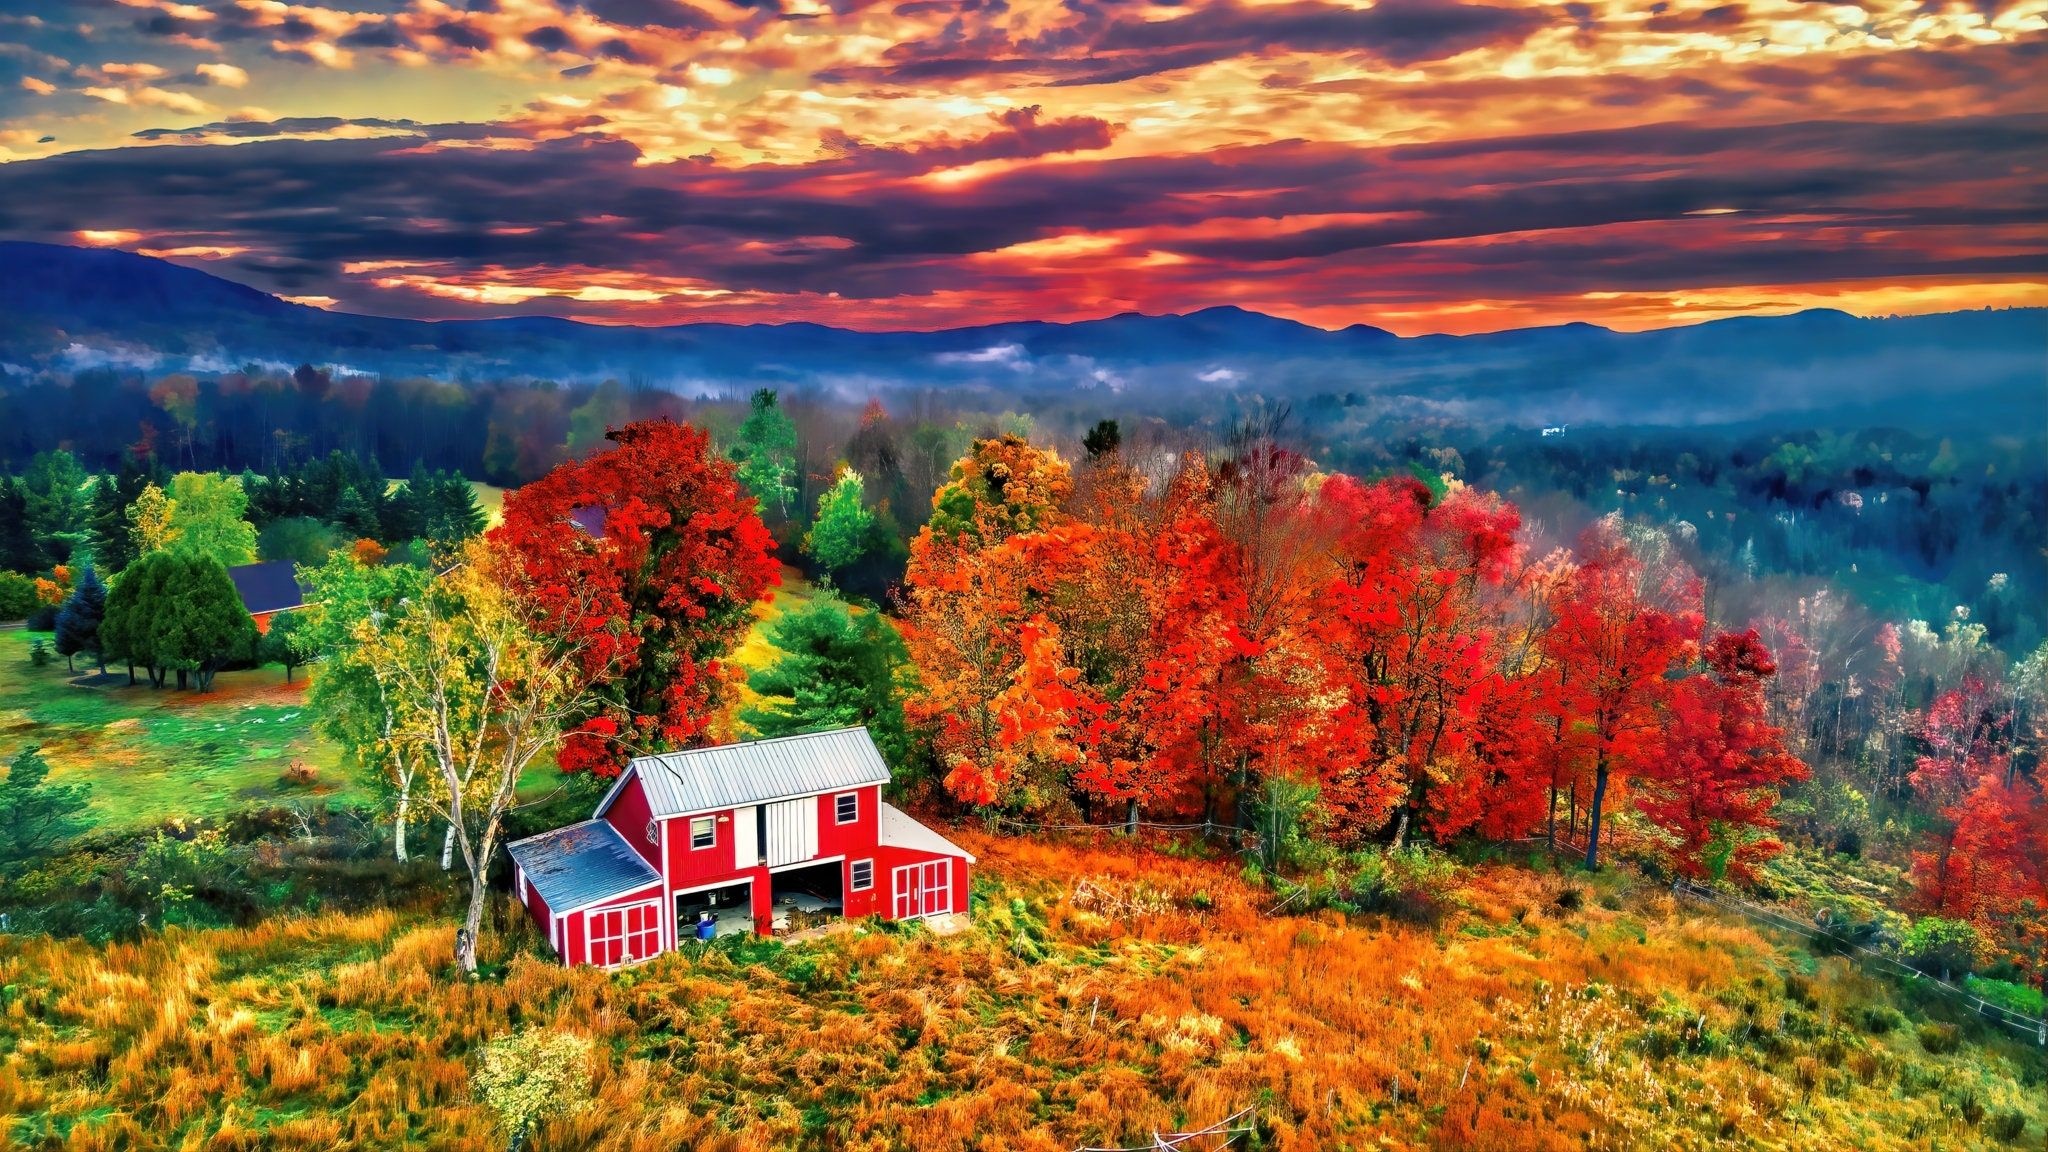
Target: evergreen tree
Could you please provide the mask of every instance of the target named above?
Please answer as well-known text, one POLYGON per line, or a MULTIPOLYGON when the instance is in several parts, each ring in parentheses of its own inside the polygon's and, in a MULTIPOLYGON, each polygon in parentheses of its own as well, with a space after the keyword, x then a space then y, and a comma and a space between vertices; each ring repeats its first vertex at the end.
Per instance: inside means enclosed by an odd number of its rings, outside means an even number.
POLYGON ((330 520, 346 534, 359 538, 375 538, 380 529, 377 507, 356 488, 349 487, 341 489, 330 520))
POLYGON ((0 476, 0 565, 9 571, 32 575, 48 567, 43 551, 35 539, 29 523, 26 494, 20 482, 11 477, 0 476))
POLYGON ((864 489, 861 474, 850 469, 844 469, 833 485, 820 495, 815 521, 804 537, 804 547, 827 572, 835 573, 847 567, 859 558, 865 548, 874 517, 864 504, 864 489))
POLYGON ((307 662, 315 654, 310 646, 313 638, 303 611, 291 611, 273 615, 268 630, 262 633, 257 641, 256 654, 259 662, 281 664, 286 672, 287 683, 291 682, 295 668, 307 662))
POLYGON ((1105 419, 1097 422, 1091 430, 1084 436, 1083 446, 1088 458, 1092 460, 1116 453, 1120 449, 1121 439, 1119 423, 1112 419, 1105 419))
POLYGON ((89 800, 89 786, 76 784, 51 784, 47 782, 48 766, 36 746, 28 746, 15 755, 4 779, 0 779, 0 867, 0 879, 18 872, 21 866, 45 853, 55 845, 90 828, 90 821, 84 816, 89 800))
POLYGON ((71 452, 60 450, 36 453, 22 479, 28 525, 38 544, 53 562, 62 563, 69 559, 72 551, 86 540, 87 475, 71 452))
POLYGON ((74 582, 71 593, 58 613, 55 630, 56 652, 67 657, 67 664, 79 651, 92 653, 99 665, 100 672, 105 673, 105 663, 99 634, 105 612, 106 590, 91 565, 86 565, 74 582))
POLYGON ((916 676, 903 641, 892 624, 876 611, 853 612, 835 597, 824 594, 802 608, 783 614, 770 629, 769 640, 784 653, 776 662, 751 674, 748 685, 764 698, 759 705, 743 710, 742 719, 765 737, 865 724, 891 766, 905 765, 913 752, 901 705, 916 676))
POLYGON ((134 525, 127 515, 128 509, 151 483, 159 478, 160 469, 146 468, 130 460, 124 462, 118 472, 95 477, 88 494, 88 539, 94 564, 100 571, 110 576, 117 574, 136 558, 140 550, 135 540, 134 525))
POLYGON ((147 668, 152 686, 161 687, 172 672, 182 688, 193 678, 199 691, 207 691, 218 668, 253 651, 255 627, 223 565, 212 557, 176 551, 147 553, 137 560, 110 591, 99 633, 104 656, 127 661, 128 665, 147 668))
POLYGON ((749 415, 740 427, 731 455, 738 466, 738 476, 742 483, 755 497, 764 516, 771 512, 787 520, 791 501, 797 496, 795 487, 797 435, 794 424, 779 406, 776 393, 769 389, 759 389, 751 397, 749 415))

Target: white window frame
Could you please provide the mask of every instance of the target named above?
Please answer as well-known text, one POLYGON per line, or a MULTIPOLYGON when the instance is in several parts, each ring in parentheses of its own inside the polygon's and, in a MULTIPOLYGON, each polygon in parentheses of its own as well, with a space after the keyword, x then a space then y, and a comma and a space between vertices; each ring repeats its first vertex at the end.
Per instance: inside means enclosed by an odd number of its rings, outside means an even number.
POLYGON ((691 817, 690 823, 691 847, 693 851, 714 849, 717 844, 717 818, 712 815, 691 817), (708 830, 708 840, 702 843, 699 842, 700 833, 699 828, 700 823, 708 830))
POLYGON ((860 795, 858 791, 835 794, 834 798, 835 808, 835 826, 841 826, 858 823, 860 817, 860 795), (852 800, 853 812, 849 818, 841 815, 843 802, 852 800))
POLYGON ((652 958, 661 953, 663 940, 660 902, 658 898, 621 905, 593 908, 585 911, 585 956, 595 967, 614 968, 652 958), (595 960, 600 942, 609 943, 614 941, 619 943, 620 959, 616 964, 604 964, 595 960), (652 919, 652 923, 636 931, 626 928, 627 913, 634 908, 643 908, 652 919), (613 912, 621 916, 618 934, 599 933, 603 920, 613 912), (643 955, 635 956, 629 942, 637 939, 647 946, 643 955))
POLYGON ((874 862, 871 858, 852 861, 849 866, 848 883, 849 891, 860 892, 873 890, 874 884, 874 862), (867 872, 867 880, 864 884, 860 882, 860 871, 863 867, 867 872))

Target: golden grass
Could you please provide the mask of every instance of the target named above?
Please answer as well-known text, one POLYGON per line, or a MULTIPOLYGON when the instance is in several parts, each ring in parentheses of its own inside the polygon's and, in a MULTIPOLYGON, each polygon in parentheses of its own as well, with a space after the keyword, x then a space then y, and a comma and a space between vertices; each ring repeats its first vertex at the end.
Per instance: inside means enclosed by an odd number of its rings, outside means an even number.
POLYGON ((838 933, 753 964, 722 954, 668 957, 621 975, 562 970, 535 956, 540 944, 516 916, 486 947, 503 978, 465 984, 446 972, 453 925, 414 914, 323 915, 96 948, 72 942, 0 937, 0 1148, 494 1149, 502 1143, 468 1093, 473 1052, 484 1039, 530 1024, 572 1029, 596 1040, 595 1105, 540 1132, 539 1149, 1064 1150, 1083 1143, 1142 1144, 1152 1130, 1204 1124, 1250 1104, 1258 1109, 1261 1148, 1678 1149, 1719 1147, 1917 1149, 1989 1146, 1956 1103, 1965 1088, 1986 1112, 2021 1111, 2029 1122, 2021 1147, 2039 1147, 2047 1105, 2020 1070, 2027 1050, 1967 1043, 1946 1057, 1922 1052, 1908 1027, 1873 1037, 1850 1023, 1890 988, 1657 894, 1602 881, 1614 907, 1558 910, 1559 878, 1501 866, 1474 873, 1444 923, 1431 927, 1264 913, 1273 897, 1240 881, 1231 867, 1135 851, 1007 839, 955 833, 980 859, 975 930, 943 939, 921 931, 838 933))

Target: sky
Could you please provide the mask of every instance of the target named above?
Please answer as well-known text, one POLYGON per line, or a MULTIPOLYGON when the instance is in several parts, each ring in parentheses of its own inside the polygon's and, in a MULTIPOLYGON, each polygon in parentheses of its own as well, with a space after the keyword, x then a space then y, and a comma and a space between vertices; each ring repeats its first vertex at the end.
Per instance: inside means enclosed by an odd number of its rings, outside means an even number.
POLYGON ((1863 3, 1546 0, 1179 0, 310 0, 5 0, 0 3, 0 237, 116 247, 171 259, 320 307, 423 318, 545 314, 616 323, 807 321, 874 330, 1240 306, 1332 328, 1363 322, 1409 335, 1585 321, 1625 330, 1822 306, 1873 316, 2048 302, 2048 0, 1863 3))

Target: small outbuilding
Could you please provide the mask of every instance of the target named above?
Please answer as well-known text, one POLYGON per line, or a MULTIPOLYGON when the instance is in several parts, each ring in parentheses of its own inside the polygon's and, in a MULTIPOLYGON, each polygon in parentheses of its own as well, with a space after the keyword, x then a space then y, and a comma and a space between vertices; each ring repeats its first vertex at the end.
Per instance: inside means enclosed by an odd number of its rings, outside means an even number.
POLYGON ((765 935, 824 920, 876 916, 898 921, 966 913, 972 855, 880 798, 890 774, 866 729, 858 727, 641 757, 631 761, 598 805, 591 819, 507 845, 515 864, 514 889, 566 965, 618 966, 644 960, 688 941, 741 931, 765 935))

